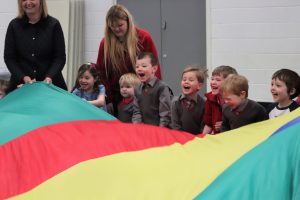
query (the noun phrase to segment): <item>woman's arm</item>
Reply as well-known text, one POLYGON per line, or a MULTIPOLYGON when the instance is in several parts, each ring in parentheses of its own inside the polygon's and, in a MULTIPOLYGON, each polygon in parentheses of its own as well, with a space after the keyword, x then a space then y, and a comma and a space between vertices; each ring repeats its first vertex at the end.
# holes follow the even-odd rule
POLYGON ((54 19, 55 21, 54 20, 55 25, 52 31, 53 31, 53 50, 52 61, 50 65, 45 78, 51 78, 51 79, 61 72, 66 62, 65 44, 63 32, 60 24, 58 20, 54 19))
POLYGON ((17 51, 16 47, 17 47, 15 35, 14 31, 14 24, 18 23, 14 20, 10 22, 10 23, 8 26, 5 39, 4 54, 4 60, 8 69, 12 75, 16 80, 19 83, 23 83, 24 80, 23 79, 26 75, 22 72, 20 64, 16 61, 18 61, 17 55, 17 51))

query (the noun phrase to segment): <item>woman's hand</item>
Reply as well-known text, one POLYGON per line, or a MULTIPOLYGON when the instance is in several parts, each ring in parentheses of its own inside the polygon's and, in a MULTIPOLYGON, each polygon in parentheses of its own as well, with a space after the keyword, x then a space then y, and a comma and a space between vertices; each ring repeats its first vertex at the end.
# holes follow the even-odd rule
MULTIPOLYGON (((25 84, 26 82, 27 83, 31 84, 37 80, 33 79, 32 79, 28 76, 24 76, 23 80, 25 84)), ((18 87, 16 88, 21 88, 24 84, 20 84, 16 86, 18 87)))
POLYGON ((52 79, 50 77, 46 77, 44 81, 45 83, 50 84, 52 83, 52 79))
MULTIPOLYGON (((32 79, 28 76, 24 76, 23 80, 25 84, 26 83, 33 84, 31 83, 35 82, 35 79, 32 79)), ((21 84, 20 83, 20 85, 21 85, 21 84)))

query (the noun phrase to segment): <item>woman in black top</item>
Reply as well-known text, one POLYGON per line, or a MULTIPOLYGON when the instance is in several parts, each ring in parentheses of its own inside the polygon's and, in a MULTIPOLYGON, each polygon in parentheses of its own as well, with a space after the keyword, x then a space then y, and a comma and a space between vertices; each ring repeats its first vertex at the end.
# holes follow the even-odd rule
POLYGON ((10 83, 13 90, 19 85, 26 83, 31 83, 35 81, 43 81, 47 83, 52 83, 61 88, 66 90, 67 88, 65 81, 62 75, 62 70, 65 64, 66 59, 64 38, 61 26, 58 20, 48 15, 46 0, 18 0, 18 16, 10 22, 6 33, 4 53, 4 59, 8 69, 11 74, 11 78, 10 83))

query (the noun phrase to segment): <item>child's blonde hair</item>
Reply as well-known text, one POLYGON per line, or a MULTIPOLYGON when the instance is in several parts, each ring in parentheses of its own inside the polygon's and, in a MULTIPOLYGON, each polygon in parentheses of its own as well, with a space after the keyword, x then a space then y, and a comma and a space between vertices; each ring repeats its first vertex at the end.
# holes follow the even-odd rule
POLYGON ((228 92, 239 96, 242 91, 245 91, 246 93, 246 97, 248 97, 248 90, 249 88, 248 81, 245 76, 235 74, 231 74, 225 79, 221 85, 220 91, 223 93, 226 92, 228 92))
POLYGON ((193 72, 195 73, 197 78, 200 83, 204 83, 205 79, 209 77, 208 76, 207 69, 198 65, 187 65, 184 70, 183 69, 182 76, 181 76, 182 78, 184 74, 188 72, 193 72))
POLYGON ((219 76, 223 76, 224 79, 228 77, 231 74, 238 74, 235 68, 234 68, 230 66, 224 65, 222 65, 217 67, 213 70, 212 75, 212 76, 219 75, 219 76))
POLYGON ((6 94, 9 88, 9 81, 5 80, 0 80, 0 90, 4 91, 6 94))
POLYGON ((120 78, 119 81, 119 85, 122 86, 127 86, 134 87, 134 88, 138 86, 141 82, 137 76, 136 74, 132 73, 125 73, 127 74, 123 74, 120 78))

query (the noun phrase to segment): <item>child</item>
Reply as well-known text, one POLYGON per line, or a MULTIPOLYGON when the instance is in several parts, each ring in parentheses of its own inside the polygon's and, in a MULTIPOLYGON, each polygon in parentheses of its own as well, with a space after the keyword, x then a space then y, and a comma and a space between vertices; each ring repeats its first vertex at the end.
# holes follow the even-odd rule
POLYGON ((140 84, 140 80, 138 78, 136 74, 132 73, 126 73, 120 77, 119 83, 120 87, 120 93, 123 98, 122 100, 118 105, 118 119, 122 121, 122 122, 126 122, 128 123, 132 122, 133 109, 134 89, 135 88, 140 84))
POLYGON ((287 69, 281 69, 277 71, 272 75, 271 90, 272 95, 275 102, 268 107, 269 118, 274 118, 290 112, 294 110, 300 106, 294 101, 293 102, 293 98, 297 97, 300 92, 300 80, 299 75, 295 72, 291 70, 287 69))
POLYGON ((223 107, 222 114, 222 123, 221 132, 238 128, 245 125, 257 122, 262 121, 268 118, 267 114, 263 106, 256 102, 247 98, 248 96, 248 80, 244 76, 238 75, 229 75, 224 81, 221 86, 220 90, 225 103, 223 107))
POLYGON ((221 85, 224 80, 225 79, 231 74, 237 74, 237 72, 233 67, 229 66, 222 65, 217 67, 213 70, 211 79, 210 84, 211 90, 212 91, 205 94, 206 98, 204 115, 203 120, 205 125, 202 133, 209 134, 216 134, 220 133, 222 121, 222 107, 224 102, 223 101, 222 96, 219 91, 221 85))
POLYGON ((7 92, 9 89, 9 81, 4 80, 0 80, 0 100, 6 96, 7 92))
POLYGON ((152 53, 148 52, 143 52, 138 56, 135 69, 138 77, 142 83, 135 91, 134 108, 132 120, 133 123, 143 123, 155 125, 162 127, 170 127, 171 119, 170 109, 171 105, 171 93, 169 87, 155 76, 156 71, 158 62, 156 58, 152 53))
POLYGON ((101 85, 98 78, 99 77, 96 69, 95 64, 91 63, 86 63, 88 64, 84 64, 79 68, 74 91, 72 93, 79 97, 96 106, 103 109, 104 110, 106 110, 105 103, 105 89, 104 85, 101 85))
POLYGON ((202 69, 196 66, 187 66, 184 70, 182 74, 181 81, 181 85, 182 93, 177 99, 172 102, 171 111, 172 128, 178 130, 189 132, 193 134, 198 134, 202 132, 203 128, 203 122, 204 106, 205 102, 203 98, 197 93, 202 87, 206 78, 208 77, 206 69, 202 69))

